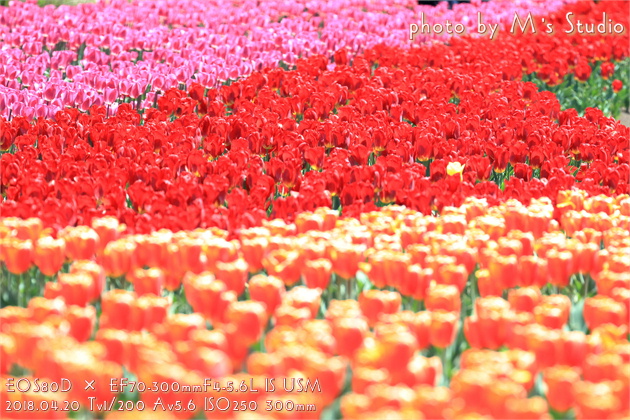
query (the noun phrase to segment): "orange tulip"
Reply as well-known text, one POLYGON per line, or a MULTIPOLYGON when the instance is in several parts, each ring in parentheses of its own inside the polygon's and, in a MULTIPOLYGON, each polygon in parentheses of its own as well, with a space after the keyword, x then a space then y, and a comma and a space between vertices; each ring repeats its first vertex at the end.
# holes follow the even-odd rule
POLYGON ((518 262, 519 280, 519 284, 522 286, 536 286, 540 288, 547 284, 548 280, 548 265, 547 260, 536 256, 526 255, 519 258, 518 262))
POLYGON ((570 251, 561 251, 551 250, 546 253, 548 264, 549 282, 553 285, 563 288, 569 285, 571 275, 575 272, 573 256, 570 251))
POLYGON ((268 239, 264 237, 253 237, 255 238, 243 239, 241 241, 241 251, 243 252, 243 256, 248 265, 249 273, 257 273, 263 269, 263 265, 262 263, 264 254, 269 243, 268 239))
POLYGON ((212 274, 206 272, 198 275, 190 273, 184 278, 184 286, 185 294, 194 311, 200 313, 214 324, 220 324, 224 322, 225 312, 230 303, 237 300, 237 296, 233 291, 229 291, 224 283, 215 279, 212 274))
POLYGON ((573 258, 576 266, 576 270, 581 273, 585 274, 591 272, 595 264, 595 259, 597 254, 600 249, 598 243, 587 243, 585 244, 577 243, 570 249, 573 253, 573 258))
POLYGON ((585 300, 583 316, 586 323, 591 330, 603 324, 610 323, 614 325, 628 325, 628 316, 626 306, 606 296, 599 295, 585 300))
POLYGON ((464 406, 469 410, 473 411, 477 410, 481 413, 487 413, 490 406, 489 401, 490 395, 488 390, 496 379, 486 372, 482 370, 472 369, 461 369, 454 374, 451 380, 450 386, 452 394, 452 398, 459 398, 464 402, 464 406))
POLYGON ((409 266, 399 284, 398 289, 401 294, 405 296, 411 296, 417 300, 423 300, 426 298, 426 294, 433 277, 433 270, 429 268, 424 269, 418 264, 414 264, 409 266))
POLYGON ((14 324, 9 327, 7 332, 14 338, 17 351, 16 351, 14 361, 21 366, 30 369, 35 367, 35 355, 33 351, 28 349, 36 349, 39 347, 45 348, 46 343, 59 334, 58 330, 55 326, 46 323, 38 324, 31 322, 22 322, 14 324))
POLYGON ((407 251, 411 257, 411 262, 414 264, 418 264, 425 267, 425 262, 427 257, 432 254, 431 246, 419 244, 415 244, 408 247, 407 251))
POLYGON ((401 382, 408 386, 413 387, 424 385, 430 385, 434 386, 442 375, 442 363, 439 357, 426 357, 416 354, 408 364, 407 369, 401 370, 397 376, 401 377, 401 382))
POLYGON ((360 306, 358 300, 333 300, 329 302, 326 314, 326 319, 329 321, 334 323, 337 319, 348 318, 362 318, 363 314, 360 306))
POLYGON ((106 351, 105 359, 121 365, 126 364, 126 354, 128 346, 129 335, 126 331, 118 329, 110 329, 101 327, 96 332, 95 341, 102 344, 105 347, 106 351))
POLYGON ((341 355, 345 356, 351 359, 356 351, 360 348, 369 330, 366 320, 359 318, 338 318, 333 323, 333 334, 337 343, 337 352, 341 355))
POLYGON ((490 386, 485 389, 487 403, 486 410, 495 418, 511 418, 507 409, 507 402, 516 399, 521 401, 527 399, 527 393, 523 385, 506 378, 498 378, 493 381, 490 386))
POLYGON ((124 275, 132 269, 136 267, 136 263, 134 255, 137 245, 130 240, 124 239, 119 239, 108 244, 105 248, 101 257, 101 263, 107 274, 112 277, 118 277, 124 275))
POLYGON ((175 343, 174 347, 174 351, 179 361, 189 370, 202 373, 204 378, 222 378, 232 373, 232 364, 230 359, 226 353, 220 350, 197 347, 189 341, 180 341, 175 343))
POLYGON ((576 419, 600 419, 615 418, 614 415, 618 413, 621 408, 621 402, 615 391, 619 386, 619 382, 608 382, 594 383, 585 381, 581 381, 574 384, 576 419))
POLYGON ((497 244, 498 244, 497 251, 498 254, 504 256, 516 256, 518 260, 520 256, 525 254, 523 250, 523 243, 519 240, 506 237, 502 237, 498 239, 497 244))
POLYGON ((276 250, 268 254, 263 260, 263 265, 267 270, 268 273, 281 279, 287 286, 291 286, 298 282, 300 279, 301 264, 299 252, 295 251, 276 250))
POLYGON ((185 341, 190 340, 193 335, 196 331, 206 329, 206 323, 202 315, 197 313, 193 313, 191 314, 171 314, 161 323, 154 326, 153 330, 157 337, 162 340, 172 344, 178 341, 185 341))
POLYGON ((230 262, 217 262, 215 273, 217 279, 225 283, 228 289, 234 291, 237 296, 243 295, 248 277, 248 264, 241 258, 240 258, 230 262))
POLYGON ((104 269, 95 262, 86 260, 79 260, 73 262, 70 266, 69 273, 83 273, 89 275, 92 279, 92 287, 89 292, 89 300, 94 301, 100 297, 105 285, 106 277, 104 269))
POLYGON ((378 384, 389 383, 389 372, 385 369, 380 369, 360 366, 353 370, 352 383, 352 389, 354 393, 365 394, 368 388, 373 385, 378 384))
POLYGON ((445 419, 445 412, 452 404, 452 392, 450 388, 444 387, 437 387, 425 385, 421 385, 414 388, 416 395, 416 407, 424 414, 426 419, 445 419))
POLYGON ((139 296, 133 303, 131 307, 131 315, 127 325, 128 329, 138 331, 145 329, 151 330, 154 327, 162 323, 167 317, 170 304, 170 300, 164 297, 159 297, 153 294, 144 294, 146 295, 139 296))
POLYGON ((573 367, 560 365, 547 368, 543 374, 543 379, 547 386, 547 392, 546 396, 550 406, 555 410, 559 412, 563 412, 567 411, 575 405, 575 397, 573 393, 573 384, 580 380, 580 374, 579 370, 573 367))
POLYGON ((93 329, 96 323, 96 309, 92 306, 83 307, 74 305, 68 307, 65 316, 69 323, 70 327, 69 335, 78 341, 81 342, 87 341, 91 337, 93 329))
POLYGON ((590 337, 579 331, 562 331, 560 338, 559 349, 556 360, 556 363, 571 366, 581 366, 585 358, 596 349, 595 341, 589 339, 590 337))
POLYGON ((71 305, 85 306, 89 303, 94 286, 93 278, 88 274, 77 272, 78 273, 58 274, 58 282, 60 285, 60 296, 63 297, 66 304, 71 305))
POLYGON ((436 280, 438 284, 451 285, 455 285, 460 293, 464 290, 467 283, 468 275, 466 268, 462 265, 454 264, 456 265, 448 265, 440 267, 436 273, 436 280))
POLYGON ((132 308, 133 304, 136 299, 136 294, 133 292, 120 289, 114 289, 102 294, 102 312, 99 325, 99 328, 103 328, 128 329, 129 321, 131 318, 132 308))
POLYGON ((105 248, 108 243, 118 239, 127 227, 123 224, 120 224, 117 218, 109 216, 106 217, 93 219, 91 226, 98 236, 97 253, 101 253, 105 248))
MULTIPOLYGON (((141 377, 139 374, 138 379, 147 383, 162 383, 177 384, 183 388, 186 386, 190 389, 195 385, 199 385, 204 383, 203 379, 199 373, 187 369, 182 365, 178 363, 172 364, 156 364, 141 377)), ((198 409, 203 406, 202 394, 188 391, 178 391, 170 390, 167 392, 162 392, 158 393, 148 392, 143 396, 143 400, 147 405, 152 407, 161 402, 166 406, 176 407, 184 401, 191 401, 198 409)), ((169 413, 178 419, 184 419, 191 418, 195 415, 195 411, 176 411, 169 413)))
POLYGON ((173 233, 167 230, 159 230, 146 237, 142 240, 137 242, 137 262, 140 267, 145 266, 167 268, 169 267, 169 261, 171 258, 169 250, 169 245, 173 245, 177 249, 178 249, 176 245, 171 243, 173 233), (165 262, 167 262, 165 267, 165 262))
POLYGON ((2 333, 0 333, 0 375, 7 375, 12 367, 15 356, 16 350, 16 346, 14 338, 10 335, 2 333))
POLYGON ((508 256, 504 256, 497 254, 494 258, 490 260, 488 270, 493 281, 501 285, 502 290, 514 287, 517 285, 518 275, 518 261, 517 256, 513 255, 508 256))
POLYGON ((7 333, 10 327, 16 324, 29 322, 32 316, 32 311, 28 309, 23 307, 13 306, 7 306, 0 309, 0 332, 7 333))
POLYGON ((251 354, 247 359, 247 372, 252 375, 261 375, 270 378, 280 377, 286 374, 286 369, 283 363, 282 357, 276 353, 263 353, 257 352, 251 354))
POLYGON ((539 304, 534 309, 534 315, 537 322, 550 328, 559 329, 568 321, 571 307, 570 299, 564 295, 550 295, 546 296, 543 296, 539 304))
POLYGON ((383 291, 374 289, 372 290, 364 291, 360 294, 358 299, 362 312, 366 317, 370 326, 374 325, 381 314, 391 314, 396 312, 400 309, 401 301, 401 296, 397 292, 383 291))
POLYGON ((45 321, 52 316, 62 316, 66 309, 66 305, 62 299, 49 299, 42 297, 33 297, 28 304, 28 308, 31 313, 31 319, 36 322, 41 323, 45 321))
POLYGON ((20 240, 28 240, 35 242, 41 235, 44 230, 42 220, 38 218, 21 219, 10 217, 3 220, 3 224, 11 228, 15 233, 15 237, 20 240))
MULTIPOLYGON (((239 257, 238 250, 238 241, 228 241, 224 238, 220 237, 212 236, 208 238, 202 238, 202 253, 206 260, 205 266, 210 270, 214 268, 217 262, 229 262, 233 261, 239 257)), ((185 257, 185 254, 181 255, 185 257)))
POLYGON ((239 333, 248 346, 252 344, 259 339, 264 331, 268 318, 266 312, 265 304, 255 301, 242 301, 238 302, 233 302, 228 306, 226 314, 226 322, 232 323, 237 326, 239 333))
POLYGON ((152 294, 161 297, 164 280, 164 276, 161 270, 157 268, 146 269, 138 268, 129 273, 128 280, 134 285, 134 289, 139 297, 146 294, 152 294))
POLYGON ((49 276, 54 276, 61 268, 65 260, 65 242, 61 239, 55 239, 49 236, 45 236, 37 240, 33 255, 33 261, 44 275, 49 276))
POLYGON ((247 340, 244 340, 238 328, 235 324, 228 323, 222 326, 222 328, 225 334, 227 345, 227 349, 226 353, 231 359, 233 371, 241 371, 243 368, 243 364, 249 352, 250 344, 247 344, 247 340))
POLYGON ((548 420, 550 417, 548 413, 549 409, 547 402, 543 397, 532 397, 530 398, 508 398, 506 401, 504 410, 506 418, 518 420, 534 420, 532 419, 548 420))
POLYGON ((324 219, 321 215, 312 213, 305 213, 307 212, 298 214, 295 220, 297 234, 306 232, 310 230, 321 231, 324 219))
MULTIPOLYGON (((182 266, 176 269, 186 272, 188 271, 197 274, 201 273, 204 269, 204 265, 202 261, 202 250, 204 242, 201 238, 187 237, 177 240, 177 249, 182 266)), ((208 265, 212 268, 216 262, 214 261, 208 265)))
POLYGON ((610 293, 611 298, 617 302, 622 304, 625 308, 627 314, 630 314, 630 288, 614 288, 610 293))
POLYGON ((227 340, 224 332, 220 330, 213 330, 199 329, 193 331, 190 337, 192 344, 198 348, 204 348, 220 350, 227 353, 227 340))
POLYGON ((507 333, 507 320, 505 315, 509 310, 509 303, 500 297, 488 297, 476 299, 475 304, 476 313, 473 316, 466 318, 464 325, 464 333, 472 348, 479 348, 483 347, 493 349, 497 349, 505 344, 507 333))
POLYGON ((391 375, 395 378, 394 383, 399 382, 406 373, 407 368, 419 347, 414 335, 407 328, 393 324, 380 329, 376 339, 382 350, 380 361, 380 365, 388 369, 391 375))
POLYGON ((596 281, 598 294, 609 296, 611 296, 614 289, 630 289, 630 272, 626 273, 618 273, 606 270, 600 272, 597 276, 596 281))
POLYGON ((316 317, 320 307, 321 299, 321 290, 317 289, 312 289, 302 286, 298 286, 290 290, 286 295, 283 303, 297 308, 305 308, 309 309, 312 318, 316 317))
POLYGON ((562 335, 559 330, 549 329, 539 324, 533 324, 523 327, 524 331, 526 343, 526 349, 535 353, 538 362, 541 367, 553 366, 557 361, 561 354, 562 350, 562 335))
POLYGON ((3 246, 4 262, 8 271, 14 274, 21 274, 26 272, 31 266, 33 254, 33 246, 31 240, 23 240, 12 238, 7 240, 3 240, 4 245, 3 246))
POLYGON ((394 386, 386 384, 374 384, 366 390, 366 395, 371 399, 370 406, 370 410, 384 410, 379 413, 388 413, 387 409, 392 411, 389 412, 399 412, 404 409, 410 407, 415 397, 413 392, 410 388, 403 386, 394 386))
MULTIPOLYGON (((519 260, 521 256, 532 256, 534 249, 534 237, 531 232, 525 232, 518 230, 512 230, 508 232, 506 237, 510 239, 514 239, 519 241, 521 245, 521 253, 519 256, 519 260)), ((499 240, 499 246, 501 243, 499 240)))
POLYGON ((542 296, 540 289, 537 287, 534 286, 530 287, 522 287, 517 289, 513 289, 508 292, 508 300, 512 308, 517 311, 533 312, 534 308, 540 303, 542 296))
POLYGON ((276 310, 274 314, 274 318, 276 326, 289 326, 297 328, 300 324, 306 321, 313 319, 312 313, 309 308, 303 307, 297 308, 293 306, 286 304, 281 304, 276 310))
POLYGON ((333 334, 333 326, 328 321, 320 319, 314 319, 303 323, 298 330, 298 340, 306 345, 318 350, 323 354, 329 357, 336 356, 336 343, 333 334))
POLYGON ((499 282, 492 278, 488 269, 479 269, 475 274, 477 278, 477 283, 480 296, 484 297, 493 296, 501 296, 503 292, 503 286, 499 282))
POLYGON ((583 374, 584 380, 592 382, 613 381, 617 379, 621 379, 619 367, 622 365, 622 358, 619 354, 605 353, 603 354, 592 354, 583 359, 583 374))
POLYGON ((365 395, 353 392, 345 394, 341 397, 340 408, 343 418, 348 419, 355 419, 364 418, 370 411, 371 398, 365 395))
POLYGON ((62 287, 59 283, 47 282, 45 285, 43 295, 46 299, 54 299, 62 297, 61 295, 61 291, 62 287))
POLYGON ((333 265, 333 271, 339 276, 344 279, 350 279, 354 277, 359 268, 359 262, 364 260, 363 253, 366 247, 359 245, 351 244, 337 243, 332 246, 329 251, 329 255, 333 265))
POLYGON ((430 331, 430 340, 432 345, 439 348, 446 348, 454 341, 457 331, 457 327, 459 320, 458 313, 439 310, 431 313, 432 321, 430 331))
POLYGON ((302 277, 307 287, 312 288, 318 288, 324 291, 329 285, 332 272, 332 264, 329 259, 322 258, 320 259, 306 261, 302 269, 302 277))
POLYGON ((601 347, 605 349, 616 347, 620 350, 616 353, 626 357, 625 351, 625 347, 618 348, 620 344, 630 344, 627 340, 628 331, 628 327, 624 325, 618 326, 611 324, 603 324, 591 330, 591 336, 598 339, 601 344, 601 347))
POLYGON ((275 312, 276 308, 280 305, 285 294, 285 287, 283 282, 275 276, 255 275, 249 281, 248 286, 251 299, 265 303, 267 313, 270 317, 275 312))
POLYGON ((456 286, 450 285, 444 285, 434 284, 429 287, 425 303, 427 310, 432 311, 441 310, 451 312, 459 312, 461 308, 461 302, 460 293, 456 286))
POLYGON ((66 246, 66 255, 68 259, 72 261, 79 260, 89 260, 93 258, 95 254, 100 236, 91 228, 86 226, 78 226, 76 227, 70 227, 66 228, 59 233, 60 238, 64 239, 66 246))

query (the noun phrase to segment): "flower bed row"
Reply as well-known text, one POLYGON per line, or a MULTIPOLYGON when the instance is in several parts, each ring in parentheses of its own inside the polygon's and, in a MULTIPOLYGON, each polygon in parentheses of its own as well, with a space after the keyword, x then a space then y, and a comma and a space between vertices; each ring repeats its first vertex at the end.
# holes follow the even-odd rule
MULTIPOLYGON (((202 386, 206 377, 247 390, 253 386, 262 392, 243 392, 238 396, 265 418, 295 418, 296 412, 264 410, 268 400, 314 405, 302 418, 318 418, 341 394, 340 409, 344 418, 389 417, 395 413, 416 418, 548 418, 550 412, 574 414, 579 418, 623 418, 629 414, 630 348, 628 341, 630 195, 586 197, 578 192, 564 191, 555 206, 546 198, 524 205, 514 199, 495 207, 482 200, 469 199, 460 207, 447 207, 440 218, 394 206, 347 220, 328 208, 301 214, 293 224, 278 219, 244 231, 230 241, 227 232, 216 229, 131 235, 113 219, 95 219, 92 227, 67 228, 55 239, 39 220, 2 219, 0 226, 0 253, 3 293, 27 294, 28 306, 0 308, 0 373, 6 375, 18 366, 43 382, 69 378, 75 385, 96 379, 94 392, 77 385, 64 396, 90 411, 90 396, 104 402, 112 399, 111 378, 134 377, 151 386, 152 382, 202 386), (301 394, 281 389, 283 379, 305 378, 319 385, 312 393, 301 394), (265 392, 265 378, 277 378, 277 392, 265 392)), ((122 400, 135 398, 152 408, 159 397, 164 404, 190 400, 196 409, 171 413, 175 418, 189 418, 204 411, 208 419, 231 415, 202 399, 226 397, 224 392, 212 388, 200 393, 171 390, 117 395, 122 400)), ((11 403, 52 406, 60 394, 31 392, 5 395, 11 403)), ((22 418, 2 407, 3 418, 22 418)), ((49 410, 38 414, 48 419, 53 412, 49 410)))
POLYGON ((546 92, 537 92, 532 84, 504 80, 500 74, 486 75, 486 83, 464 91, 449 75, 426 70, 417 76, 415 66, 405 66, 392 73, 385 68, 376 69, 377 77, 368 77, 370 60, 359 66, 355 59, 355 66, 332 72, 321 72, 318 60, 305 61, 298 71, 274 70, 221 89, 217 97, 205 97, 203 88, 193 88, 190 99, 180 91, 170 91, 160 102, 160 109, 148 112, 141 124, 138 113, 125 105, 115 117, 107 119, 105 108, 94 108, 88 115, 71 108, 57 115, 57 121, 39 120, 33 126, 20 117, 3 123, 3 146, 14 152, 1 155, 2 215, 41 218, 47 226, 57 230, 69 225, 90 223, 92 218, 111 214, 140 233, 163 228, 174 230, 216 226, 233 231, 258 224, 268 215, 283 218, 321 206, 341 207, 345 215, 355 215, 392 202, 428 213, 448 205, 460 205, 468 195, 484 197, 493 203, 509 198, 556 197, 559 190, 576 186, 592 194, 628 192, 629 128, 591 108, 583 119, 572 110, 560 112, 557 100, 546 92), (232 109, 232 115, 224 116, 226 102, 232 109), (175 112, 180 116, 172 122, 168 117, 175 112), (386 81, 391 90, 377 87, 386 81), (203 108, 203 118, 194 112, 203 108))
MULTIPOLYGON (((259 224, 266 216, 289 218, 296 212, 327 206, 342 208, 345 215, 354 215, 391 202, 429 213, 446 205, 460 205, 467 196, 485 197, 493 203, 509 198, 556 197, 559 190, 577 186, 592 194, 628 192, 628 128, 590 108, 582 119, 573 110, 561 111, 556 97, 519 80, 522 73, 543 72, 562 78, 567 72, 580 73, 590 60, 621 60, 627 53, 623 36, 590 37, 504 36, 496 40, 464 38, 408 51, 382 46, 351 59, 345 49, 335 53, 336 68, 329 70, 327 57, 316 56, 298 61, 297 70, 267 69, 221 88, 208 90, 195 83, 187 93, 173 88, 154 102, 159 109, 133 110, 130 104, 122 104, 115 118, 108 118, 109 107, 92 107, 87 115, 74 108, 63 110, 52 119, 39 119, 31 125, 25 116, 1 122, 0 149, 14 152, 1 155, 0 184, 3 200, 0 206, 3 216, 38 217, 56 230, 68 225, 89 224, 93 217, 112 215, 141 233, 164 227, 173 230, 215 226, 232 231, 259 224)), ((596 4, 582 3, 584 22, 606 11, 614 19, 628 18, 617 1, 596 4)))
MULTIPOLYGON (((521 14, 551 12, 570 2, 566 0, 547 1, 544 6, 532 1, 513 3, 495 2, 456 6, 449 11, 445 4, 439 7, 418 6, 415 1, 385 1, 307 2, 247 1, 239 2, 163 1, 117 1, 43 8, 29 2, 12 1, 10 7, 0 9, 0 38, 5 46, 0 67, 0 116, 50 117, 67 106, 75 106, 85 111, 93 105, 110 104, 114 112, 118 100, 141 99, 142 107, 150 107, 156 93, 195 82, 211 88, 220 82, 249 74, 264 67, 275 67, 281 62, 292 64, 300 57, 321 54, 328 56, 345 46, 355 53, 382 43, 392 46, 409 46, 409 24, 419 22, 421 14, 436 22, 452 21, 463 23, 471 32, 477 23, 468 18, 480 10, 486 23, 508 24, 516 11, 521 14)), ((416 38, 416 43, 436 36, 427 34, 416 38)))

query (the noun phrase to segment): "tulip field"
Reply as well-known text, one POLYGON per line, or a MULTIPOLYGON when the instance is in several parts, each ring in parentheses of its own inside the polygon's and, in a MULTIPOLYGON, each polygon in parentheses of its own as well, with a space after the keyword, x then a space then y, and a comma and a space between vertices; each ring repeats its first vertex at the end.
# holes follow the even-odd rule
POLYGON ((174 0, 22 1, 0 1, 0 419, 406 419, 628 419, 630 411, 630 2, 609 0, 501 0, 429 3, 406 0, 174 0))

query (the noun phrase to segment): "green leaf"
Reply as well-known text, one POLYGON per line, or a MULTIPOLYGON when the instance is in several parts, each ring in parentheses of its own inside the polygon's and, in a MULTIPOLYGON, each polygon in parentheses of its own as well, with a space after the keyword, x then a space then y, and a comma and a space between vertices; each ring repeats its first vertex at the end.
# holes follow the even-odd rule
POLYGON ((373 286, 369 279, 365 273, 361 271, 358 271, 356 275, 357 284, 357 288, 359 292, 359 293, 365 291, 369 290, 373 288, 373 286))

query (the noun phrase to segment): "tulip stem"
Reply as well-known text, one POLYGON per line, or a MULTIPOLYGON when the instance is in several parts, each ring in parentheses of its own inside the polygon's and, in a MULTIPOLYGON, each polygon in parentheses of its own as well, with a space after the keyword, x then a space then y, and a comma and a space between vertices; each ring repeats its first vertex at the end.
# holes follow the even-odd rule
POLYGON ((18 280, 17 283, 18 296, 17 297, 17 305, 21 307, 26 307, 25 300, 26 302, 26 286, 25 281, 26 283, 25 273, 23 273, 18 276, 16 276, 18 280))
POLYGON ((341 291, 342 280, 340 276, 335 273, 333 273, 334 281, 336 290, 335 295, 337 299, 341 300, 343 299, 341 291))
POLYGON ((353 277, 346 282, 346 299, 353 299, 354 290, 355 278, 353 277))
POLYGON ((584 301, 588 296, 588 279, 583 276, 581 272, 580 275, 579 273, 581 281, 582 280, 584 292, 584 301))
POLYGON ((441 386, 448 386, 449 382, 449 378, 450 362, 448 359, 446 352, 447 348, 437 348, 436 351, 441 361, 442 367, 442 371, 441 386))

